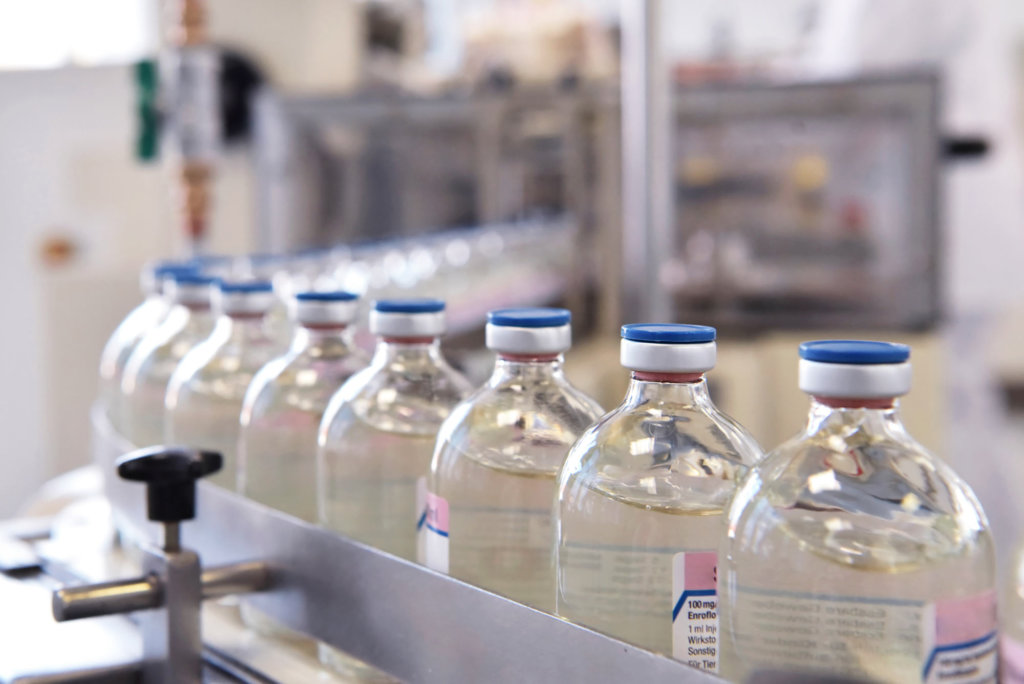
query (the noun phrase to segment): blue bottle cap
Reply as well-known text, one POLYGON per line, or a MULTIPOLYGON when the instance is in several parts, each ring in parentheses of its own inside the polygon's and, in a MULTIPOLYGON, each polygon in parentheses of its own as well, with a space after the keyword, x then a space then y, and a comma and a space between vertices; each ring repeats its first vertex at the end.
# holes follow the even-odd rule
POLYGON ((856 340, 824 340, 803 342, 799 347, 799 355, 801 359, 814 362, 838 364, 863 365, 896 364, 906 362, 910 355, 910 348, 903 344, 876 341, 856 340))
POLYGON ((154 277, 160 278, 172 275, 177 272, 198 273, 199 270, 197 266, 188 262, 170 261, 161 261, 152 266, 151 271, 154 277))
POLYGON ((180 271, 172 271, 169 276, 176 284, 190 286, 208 286, 218 283, 218 279, 214 277, 197 272, 193 270, 184 270, 180 271))
POLYGON ((377 300, 374 305, 374 310, 383 313, 415 314, 426 313, 437 313, 445 310, 445 302, 439 299, 427 298, 412 298, 410 299, 391 299, 377 300))
POLYGON ((358 301, 359 295, 346 291, 337 290, 333 291, 305 291, 295 294, 292 310, 293 317, 299 324, 304 326, 315 325, 347 325, 353 322, 359 309, 358 301))
POLYGON ((501 327, 542 328, 559 327, 569 325, 571 321, 571 314, 569 310, 560 308, 532 307, 530 308, 517 308, 503 309, 492 311, 487 314, 487 321, 489 325, 501 327))
POLYGON ((261 280, 231 281, 230 280, 219 280, 219 290, 224 293, 236 293, 240 294, 273 292, 272 282, 261 280))
POLYGON ((358 299, 359 295, 351 292, 338 290, 339 291, 308 291, 300 292, 295 295, 295 300, 302 302, 341 302, 354 301, 358 299))
POLYGON ((665 344, 691 344, 712 342, 716 340, 716 329, 709 326, 685 324, 663 323, 665 324, 631 324, 623 325, 621 329, 621 339, 637 342, 641 342, 665 344))

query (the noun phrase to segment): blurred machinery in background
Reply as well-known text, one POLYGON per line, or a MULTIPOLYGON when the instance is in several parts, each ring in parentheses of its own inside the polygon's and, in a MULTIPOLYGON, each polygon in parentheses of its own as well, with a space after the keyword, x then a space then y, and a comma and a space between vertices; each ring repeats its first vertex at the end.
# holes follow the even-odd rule
POLYGON ((723 327, 766 328, 838 327, 924 329, 936 323, 940 314, 939 277, 939 179, 938 80, 933 74, 911 73, 837 82, 708 86, 682 89, 674 95, 672 111, 671 185, 674 204, 669 254, 646 266, 656 285, 669 291, 676 316, 701 318, 723 327))
POLYGON ((272 251, 413 236, 425 232, 579 213, 589 200, 584 174, 584 113, 580 97, 551 90, 524 93, 430 96, 372 94, 346 97, 289 96, 265 90, 256 107, 255 145, 261 241, 272 251))
MULTIPOLYGON (((599 235, 607 255, 623 242, 656 244, 660 249, 624 250, 625 262, 608 260, 587 279, 596 289, 621 282, 620 268, 635 275, 627 300, 644 300, 647 292, 661 291, 671 299, 669 316, 743 329, 828 327, 922 329, 936 323, 940 310, 938 279, 938 178, 937 79, 926 73, 911 73, 874 78, 801 84, 736 84, 679 88, 672 99, 672 146, 664 151, 671 160, 671 221, 657 235, 647 236, 625 218, 620 204, 606 204, 630 169, 621 169, 616 141, 620 139, 617 97, 602 91, 536 91, 454 96, 289 97, 265 91, 258 106, 255 142, 262 243, 273 250, 406 237, 437 230, 564 215, 572 216, 592 250, 599 235)), ((657 317, 653 310, 642 308, 617 318, 657 317)))

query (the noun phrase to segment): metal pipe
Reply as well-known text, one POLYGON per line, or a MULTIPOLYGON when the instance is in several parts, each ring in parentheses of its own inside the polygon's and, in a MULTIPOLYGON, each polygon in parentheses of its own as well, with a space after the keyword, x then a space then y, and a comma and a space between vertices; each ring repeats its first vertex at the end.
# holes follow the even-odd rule
POLYGON ((205 44, 207 40, 206 30, 207 20, 205 4, 204 0, 176 0, 170 4, 168 13, 171 17, 171 41, 178 46, 205 44))
POLYGON ((59 622, 131 612, 159 607, 162 602, 162 593, 159 580, 153 575, 129 580, 121 580, 104 583, 73 587, 66 587, 54 592, 52 600, 52 610, 55 620, 59 622))
POLYGON ((671 218, 672 208, 671 175, 670 86, 661 43, 661 0, 622 0, 621 106, 622 128, 622 266, 624 293, 623 311, 633 312, 631 320, 671 320, 672 300, 659 280, 659 267, 671 254, 671 218))
POLYGON ((180 535, 180 524, 177 522, 164 522, 163 527, 163 550, 166 552, 175 552, 181 550, 180 535))
POLYGON ((258 562, 247 562, 215 567, 202 570, 202 599, 218 598, 229 595, 254 592, 266 589, 270 584, 270 573, 266 564, 258 562))
POLYGON ((200 252, 209 221, 214 171, 211 146, 219 141, 210 139, 211 135, 220 136, 210 130, 219 130, 218 66, 209 62, 215 59, 208 54, 207 17, 205 0, 169 0, 168 8, 172 17, 169 40, 172 46, 173 60, 179 64, 175 86, 176 94, 172 106, 179 109, 171 114, 175 122, 180 167, 176 171, 182 223, 193 254, 200 252), (187 79, 182 77, 188 71, 187 79))

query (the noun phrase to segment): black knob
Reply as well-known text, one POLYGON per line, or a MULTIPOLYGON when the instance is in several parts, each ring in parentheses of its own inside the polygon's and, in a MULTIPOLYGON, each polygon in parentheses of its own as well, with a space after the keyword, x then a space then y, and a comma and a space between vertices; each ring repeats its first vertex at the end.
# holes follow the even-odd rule
POLYGON ((120 477, 126 480, 144 482, 147 486, 147 511, 149 520, 160 522, 177 522, 195 518, 195 483, 197 479, 220 470, 223 461, 221 453, 183 447, 155 446, 134 451, 117 460, 117 471, 120 477))

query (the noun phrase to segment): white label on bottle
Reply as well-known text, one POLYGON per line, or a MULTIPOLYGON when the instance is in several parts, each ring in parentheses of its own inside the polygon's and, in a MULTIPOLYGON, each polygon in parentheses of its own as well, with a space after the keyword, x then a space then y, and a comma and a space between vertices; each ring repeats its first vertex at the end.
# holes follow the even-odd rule
POLYGON ((738 587, 737 591, 738 607, 734 628, 738 651, 759 668, 787 671, 820 672, 856 679, 956 683, 995 682, 997 659, 994 593, 988 592, 970 597, 927 604, 920 601, 869 597, 847 597, 738 587))
POLYGON ((449 506, 447 500, 430 492, 426 492, 425 497, 426 504, 425 509, 424 527, 426 528, 423 559, 426 566, 436 571, 447 574, 449 570, 449 506))
POLYGON ((1000 672, 1002 684, 1024 684, 1024 643, 1005 635, 1000 638, 1000 672))
POLYGON ((701 670, 714 673, 719 672, 719 622, 717 596, 717 553, 713 551, 678 553, 674 555, 672 579, 673 591, 672 623, 673 657, 701 670))
POLYGON ((977 595, 940 601, 929 605, 927 610, 932 628, 927 640, 928 647, 921 679, 929 684, 941 682, 995 682, 998 660, 998 648, 995 591, 989 591, 977 595))

